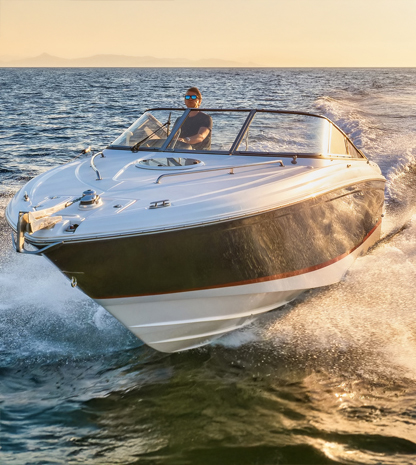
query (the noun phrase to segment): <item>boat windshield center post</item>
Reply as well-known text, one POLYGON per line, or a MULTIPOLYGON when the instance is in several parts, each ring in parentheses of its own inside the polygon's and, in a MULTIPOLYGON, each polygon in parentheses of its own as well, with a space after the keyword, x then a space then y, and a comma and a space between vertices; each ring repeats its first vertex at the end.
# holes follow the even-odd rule
POLYGON ((160 149, 161 152, 165 151, 171 142, 174 137, 176 133, 181 127, 183 123, 188 116, 191 110, 192 109, 186 109, 183 114, 175 123, 170 134, 163 145, 160 149))
POLYGON ((249 128, 250 125, 257 111, 258 110, 251 110, 242 127, 234 142, 231 147, 229 151, 229 155, 231 155, 236 151, 249 128))

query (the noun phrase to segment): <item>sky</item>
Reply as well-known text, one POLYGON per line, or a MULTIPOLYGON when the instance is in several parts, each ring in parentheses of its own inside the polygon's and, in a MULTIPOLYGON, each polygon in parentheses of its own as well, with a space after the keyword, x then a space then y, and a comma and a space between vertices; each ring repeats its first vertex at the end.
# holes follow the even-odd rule
POLYGON ((77 58, 100 54, 198 59, 215 58, 275 67, 335 67, 339 66, 368 67, 416 67, 416 0, 0 0, 0 58, 30 57, 45 53, 65 58, 77 58))

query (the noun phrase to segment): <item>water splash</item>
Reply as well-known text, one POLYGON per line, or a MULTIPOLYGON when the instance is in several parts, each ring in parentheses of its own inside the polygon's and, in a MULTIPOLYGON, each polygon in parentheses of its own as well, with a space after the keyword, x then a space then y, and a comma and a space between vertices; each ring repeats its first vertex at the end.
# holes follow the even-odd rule
MULTIPOLYGON (((376 92, 368 92, 364 95, 356 96, 352 90, 338 90, 330 96, 323 96, 317 99, 315 104, 319 111, 334 121, 353 141, 360 149, 364 149, 367 156, 378 164, 386 177, 403 167, 416 162, 416 126, 410 105, 403 105, 402 98, 398 98, 396 94, 387 88, 381 88, 376 92)), ((410 88, 409 93, 405 98, 416 100, 416 92, 410 88)))
POLYGON ((405 378, 416 380, 416 319, 415 315, 416 301, 414 286, 416 279, 416 216, 413 216, 408 226, 400 233, 374 247, 369 254, 358 259, 353 267, 339 284, 309 291, 292 303, 259 319, 255 324, 234 334, 221 339, 217 344, 229 347, 257 344, 285 364, 289 358, 293 365, 328 371, 337 376, 348 373, 351 379, 363 378, 376 379, 383 375, 386 379, 405 378))
POLYGON ((2 296, 0 307, 0 351, 9 355, 9 362, 16 361, 16 357, 20 359, 35 359, 44 358, 49 360, 62 357, 75 357, 91 354, 97 354, 132 347, 141 343, 101 307, 77 289, 73 289, 67 279, 47 261, 41 257, 13 254, 6 258, 3 254, 0 272, 0 285, 2 296))

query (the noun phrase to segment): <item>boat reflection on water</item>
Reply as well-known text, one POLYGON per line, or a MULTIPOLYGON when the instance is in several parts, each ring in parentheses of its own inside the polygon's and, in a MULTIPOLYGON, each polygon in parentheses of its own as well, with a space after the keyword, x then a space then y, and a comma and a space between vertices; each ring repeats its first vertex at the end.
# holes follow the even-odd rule
POLYGON ((248 324, 258 315, 288 303, 305 290, 338 282, 359 254, 364 253, 380 236, 385 180, 376 164, 368 160, 339 128, 325 117, 299 112, 268 110, 200 110, 211 116, 213 123, 210 149, 197 151, 180 139, 181 128, 193 109, 150 109, 104 151, 51 170, 33 179, 17 193, 7 207, 6 218, 17 235, 15 246, 18 252, 44 255, 84 292, 105 308, 145 343, 161 352, 174 352, 203 345, 228 332, 248 324), (26 243, 35 246, 36 252, 27 248, 26 243))

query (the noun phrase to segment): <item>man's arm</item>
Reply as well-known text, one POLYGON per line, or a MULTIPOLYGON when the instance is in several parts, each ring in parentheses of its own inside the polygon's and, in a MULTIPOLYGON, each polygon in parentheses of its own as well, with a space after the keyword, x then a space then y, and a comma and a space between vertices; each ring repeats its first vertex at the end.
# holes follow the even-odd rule
POLYGON ((201 142, 209 135, 210 129, 206 127, 201 127, 198 132, 197 134, 184 138, 180 138, 179 140, 186 143, 193 145, 201 142))

